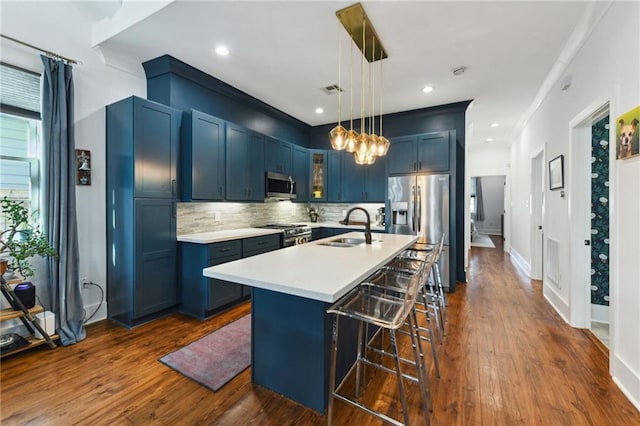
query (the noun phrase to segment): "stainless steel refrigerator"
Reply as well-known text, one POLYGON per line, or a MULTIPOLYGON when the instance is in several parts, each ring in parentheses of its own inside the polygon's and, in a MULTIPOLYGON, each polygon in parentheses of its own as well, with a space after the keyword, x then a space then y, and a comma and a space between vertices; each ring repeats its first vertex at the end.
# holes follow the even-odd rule
POLYGON ((445 245, 441 256, 438 262, 443 286, 448 290, 450 285, 449 238, 449 175, 445 174, 421 175, 390 177, 388 181, 388 195, 386 205, 386 217, 389 224, 388 232, 393 233, 419 236, 418 242, 436 244, 445 235, 445 245))

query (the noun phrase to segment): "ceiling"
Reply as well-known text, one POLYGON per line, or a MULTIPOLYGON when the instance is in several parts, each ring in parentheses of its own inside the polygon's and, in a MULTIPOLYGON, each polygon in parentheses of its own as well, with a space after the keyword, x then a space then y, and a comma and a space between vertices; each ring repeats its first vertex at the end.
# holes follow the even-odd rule
MULTIPOLYGON (((508 145, 514 128, 533 102, 538 91, 588 8, 588 2, 540 2, 536 1, 500 2, 378 2, 362 2, 390 58, 383 61, 384 83, 376 83, 376 94, 383 90, 383 112, 390 113, 474 99, 468 113, 470 144, 480 144, 492 137, 494 145, 508 145), (462 65, 469 68, 464 74, 455 77, 451 70, 462 65), (421 90, 426 84, 434 87, 433 93, 425 94, 421 90), (500 123, 498 127, 489 127, 492 122, 500 123)), ((338 39, 342 44, 342 87, 346 89, 342 101, 342 121, 349 118, 349 75, 354 74, 354 116, 360 116, 360 53, 355 48, 352 72, 349 66, 350 39, 338 23, 334 12, 354 2, 275 1, 249 2, 175 1, 152 13, 132 19, 96 45, 138 63, 169 54, 311 125, 331 123, 338 120, 338 98, 321 92, 321 88, 338 82, 338 39), (213 50, 222 43, 231 50, 227 57, 217 56, 213 50), (318 106, 325 110, 321 115, 314 113, 318 106)), ((123 3, 119 1, 81 3, 79 7, 96 22, 103 16, 118 28, 117 13, 123 3)), ((380 72, 378 62, 374 72, 380 72)))

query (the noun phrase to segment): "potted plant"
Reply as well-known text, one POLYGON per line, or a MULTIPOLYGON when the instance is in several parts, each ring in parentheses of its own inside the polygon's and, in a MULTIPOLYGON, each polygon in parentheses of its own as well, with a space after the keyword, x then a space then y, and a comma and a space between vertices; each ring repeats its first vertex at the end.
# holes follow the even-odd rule
POLYGON ((306 209, 308 213, 310 220, 310 221, 314 223, 318 221, 319 215, 325 210, 321 207, 313 206, 310 204, 308 204, 306 209))
POLYGON ((30 260, 34 256, 45 256, 58 257, 55 249, 49 245, 46 235, 42 232, 29 213, 23 202, 9 199, 5 196, 0 202, 4 227, 0 232, 0 257, 6 257, 8 269, 18 273, 24 279, 33 276, 34 272, 30 260))

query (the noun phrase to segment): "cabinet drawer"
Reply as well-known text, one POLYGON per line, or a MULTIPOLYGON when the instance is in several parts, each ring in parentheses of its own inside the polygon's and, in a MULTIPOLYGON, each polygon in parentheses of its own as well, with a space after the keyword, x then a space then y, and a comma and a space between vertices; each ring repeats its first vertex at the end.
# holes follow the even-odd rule
POLYGON ((230 257, 236 255, 241 255, 242 248, 242 244, 241 240, 233 240, 224 242, 209 244, 208 247, 208 259, 216 259, 226 257, 230 257))
POLYGON ((275 234, 271 235, 267 235, 263 236, 244 239, 242 243, 244 248, 242 248, 244 256, 251 255, 251 252, 260 251, 267 249, 271 250, 280 248, 280 244, 281 234, 275 234))

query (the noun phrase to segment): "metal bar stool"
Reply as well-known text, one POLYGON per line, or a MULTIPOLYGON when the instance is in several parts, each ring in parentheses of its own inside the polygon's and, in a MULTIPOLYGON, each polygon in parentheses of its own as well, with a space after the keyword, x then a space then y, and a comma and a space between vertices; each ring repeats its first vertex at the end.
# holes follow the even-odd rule
POLYGON ((422 270, 409 274, 399 274, 388 271, 389 276, 401 282, 406 291, 395 296, 386 294, 376 287, 367 283, 361 284, 329 308, 326 313, 334 314, 331 367, 330 374, 330 389, 328 413, 328 425, 332 424, 334 400, 338 399, 364 411, 382 420, 396 425, 409 424, 409 416, 403 379, 411 380, 419 385, 426 424, 429 424, 429 401, 427 376, 420 352, 420 339, 416 339, 417 329, 412 313, 421 280, 422 270), (359 398, 360 382, 360 368, 363 364, 396 374, 398 388, 404 419, 403 423, 371 408, 356 400, 352 400, 338 393, 356 368, 356 398, 359 398), (336 385, 336 364, 338 347, 339 319, 343 316, 359 321, 357 358, 343 379, 336 385), (367 359, 362 329, 365 324, 388 330, 390 337, 395 370, 376 362, 367 359), (402 373, 396 333, 405 322, 409 323, 412 348, 417 372, 417 377, 402 373))
POLYGON ((386 271, 393 271, 399 274, 422 270, 421 282, 419 285, 419 297, 413 309, 417 325, 417 318, 416 311, 425 314, 427 328, 418 325, 418 334, 421 339, 429 342, 431 347, 433 361, 437 377, 440 377, 439 364, 435 342, 435 333, 432 322, 436 321, 436 327, 439 327, 437 314, 434 309, 429 309, 435 303, 426 288, 427 282, 434 264, 434 260, 433 256, 426 256, 422 259, 412 259, 401 254, 373 275, 367 279, 367 284, 376 286, 381 289, 401 293, 407 290, 402 287, 403 281, 387 279, 386 271), (424 309, 417 308, 417 304, 422 304, 424 309), (426 334, 420 334, 421 331, 426 334))

